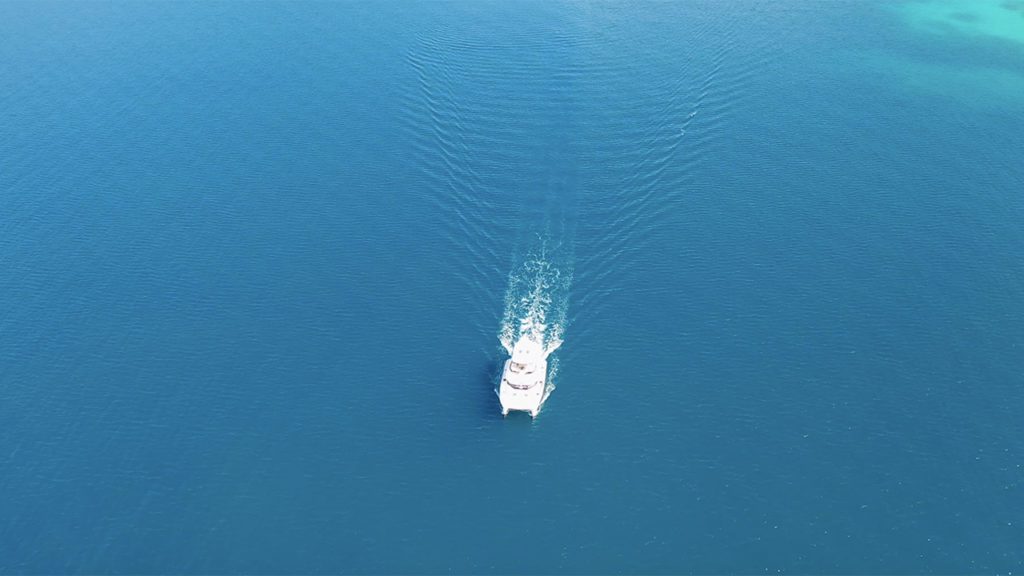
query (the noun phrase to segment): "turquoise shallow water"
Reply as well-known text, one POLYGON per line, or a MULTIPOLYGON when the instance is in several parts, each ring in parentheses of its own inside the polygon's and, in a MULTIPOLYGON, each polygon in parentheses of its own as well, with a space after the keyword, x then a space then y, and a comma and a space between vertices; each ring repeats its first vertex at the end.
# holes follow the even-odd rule
POLYGON ((1018 92, 1024 54, 1011 25, 986 34, 996 8, 943 25, 949 5, 785 2, 571 3, 7 3, 0 3, 0 421, 0 573, 1006 573, 1024 570, 1024 432, 1023 99, 1018 92), (539 269, 550 327, 561 332, 552 392, 539 418, 501 417, 493 389, 503 330, 521 314, 539 269))

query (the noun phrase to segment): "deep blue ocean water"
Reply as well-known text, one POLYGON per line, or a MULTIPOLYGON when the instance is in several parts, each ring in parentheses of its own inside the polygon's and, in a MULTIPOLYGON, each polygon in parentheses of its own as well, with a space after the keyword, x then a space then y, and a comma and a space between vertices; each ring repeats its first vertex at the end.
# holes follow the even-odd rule
POLYGON ((0 2, 0 573, 1009 573, 1024 570, 1024 91, 1024 45, 1010 36, 964 31, 971 14, 929 29, 913 24, 914 4, 718 1, 588 3, 0 2), (539 278, 551 328, 562 332, 551 394, 538 418, 500 414, 493 381, 504 354, 499 337, 539 278))

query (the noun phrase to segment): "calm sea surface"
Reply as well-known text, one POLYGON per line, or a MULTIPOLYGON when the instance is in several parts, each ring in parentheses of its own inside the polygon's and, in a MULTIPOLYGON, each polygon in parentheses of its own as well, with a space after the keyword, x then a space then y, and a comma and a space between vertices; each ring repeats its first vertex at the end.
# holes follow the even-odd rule
POLYGON ((1024 11, 1019 2, 930 2, 220 2, 0 2, 0 573, 988 573, 1024 571, 1024 11), (552 391, 539 417, 501 416, 493 388, 506 338, 527 313, 541 313, 561 346, 552 357, 552 391))

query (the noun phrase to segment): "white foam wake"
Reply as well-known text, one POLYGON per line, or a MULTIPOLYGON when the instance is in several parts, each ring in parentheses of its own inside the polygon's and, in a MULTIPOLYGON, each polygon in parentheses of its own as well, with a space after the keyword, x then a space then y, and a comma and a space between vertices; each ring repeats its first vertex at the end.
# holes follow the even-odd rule
POLYGON ((532 252, 510 273, 508 287, 505 297, 505 307, 499 339, 506 350, 511 354, 513 345, 521 336, 528 336, 544 345, 545 355, 549 355, 562 345, 566 324, 569 289, 573 272, 566 262, 560 263, 548 250, 545 241, 538 249, 532 252))

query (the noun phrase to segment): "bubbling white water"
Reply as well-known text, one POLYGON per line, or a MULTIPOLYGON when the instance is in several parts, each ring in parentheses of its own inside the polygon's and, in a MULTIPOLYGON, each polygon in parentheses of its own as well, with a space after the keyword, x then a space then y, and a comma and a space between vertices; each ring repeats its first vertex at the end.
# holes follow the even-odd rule
POLYGON ((565 263, 561 263, 549 253, 546 241, 539 248, 531 252, 511 271, 505 298, 505 308, 499 338, 503 346, 510 354, 515 343, 524 335, 541 343, 547 356, 562 345, 566 324, 569 289, 572 277, 572 269, 565 263))

